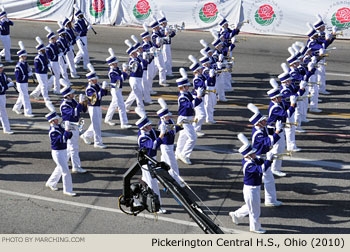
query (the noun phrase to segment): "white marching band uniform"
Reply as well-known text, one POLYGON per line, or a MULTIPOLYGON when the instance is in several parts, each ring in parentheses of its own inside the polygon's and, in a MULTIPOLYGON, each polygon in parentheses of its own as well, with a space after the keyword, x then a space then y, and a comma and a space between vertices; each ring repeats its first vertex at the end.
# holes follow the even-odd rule
MULTIPOLYGON (((11 130, 6 109, 6 92, 10 86, 11 87, 15 85, 14 84, 11 80, 11 79, 7 77, 3 70, 0 73, 0 120, 2 125, 3 131, 6 134, 13 134, 13 132, 11 130)), ((3 68, 3 66, 0 62, 0 68, 4 69, 3 68)))
POLYGON ((12 62, 11 57, 11 51, 10 53, 11 47, 10 27, 10 26, 14 26, 14 23, 10 20, 7 18, 7 14, 3 7, 4 6, 1 6, 0 13, 0 38, 4 47, 4 48, 0 53, 0 57, 5 57, 5 61, 10 62, 12 62))

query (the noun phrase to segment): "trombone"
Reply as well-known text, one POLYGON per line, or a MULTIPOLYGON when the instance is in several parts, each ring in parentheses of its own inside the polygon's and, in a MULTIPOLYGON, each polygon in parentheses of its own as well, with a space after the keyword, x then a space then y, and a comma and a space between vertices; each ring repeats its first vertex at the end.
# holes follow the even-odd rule
MULTIPOLYGON (((290 152, 280 153, 273 154, 273 159, 279 160, 283 160, 283 157, 287 156, 291 157, 292 155, 292 151, 288 151, 290 152)), ((260 156, 265 157, 266 157, 266 154, 264 154, 260 156)))
POLYGON ((166 125, 167 129, 167 131, 173 130, 175 127, 176 126, 184 127, 182 126, 185 124, 197 123, 198 122, 198 118, 194 119, 196 120, 189 120, 185 119, 180 122, 181 123, 173 124, 168 124, 166 125))
POLYGON ((322 83, 318 82, 308 82, 308 86, 316 85, 320 85, 322 83))
POLYGON ((205 90, 205 94, 213 93, 216 94, 216 90, 205 90))

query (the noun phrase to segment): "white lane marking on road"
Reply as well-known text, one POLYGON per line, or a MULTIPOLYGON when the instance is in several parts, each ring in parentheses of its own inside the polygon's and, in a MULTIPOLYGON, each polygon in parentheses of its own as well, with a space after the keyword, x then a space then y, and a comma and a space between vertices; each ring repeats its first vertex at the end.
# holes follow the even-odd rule
MULTIPOLYGON (((287 162, 293 162, 311 165, 318 167, 318 166, 331 168, 342 169, 346 170, 350 168, 350 164, 346 163, 342 163, 312 159, 299 158, 292 156, 293 157, 283 159, 287 162)), ((238 150, 234 149, 233 150, 216 148, 215 146, 200 145, 196 145, 194 149, 199 150, 210 151, 218 153, 229 154, 237 155, 237 158, 241 158, 240 154, 239 154, 238 150)), ((137 143, 137 136, 131 136, 120 134, 106 132, 102 132, 102 136, 117 139, 129 141, 137 143)), ((34 123, 31 125, 27 124, 26 126, 36 128, 41 129, 48 130, 48 125, 43 123, 34 123)), ((14 120, 14 124, 19 123, 14 120)), ((21 126, 25 126, 26 125, 22 123, 21 126)))
MULTIPOLYGON (((87 204, 76 202, 64 200, 41 196, 16 192, 0 189, 0 193, 10 195, 27 198, 45 201, 62 204, 78 207, 93 209, 95 210, 111 212, 125 215, 124 214, 121 210, 117 209, 99 206, 87 204)), ((166 217, 161 217, 163 216, 158 215, 157 219, 160 220, 177 224, 189 226, 198 227, 196 223, 188 221, 175 219, 166 217)), ((228 233, 232 233, 236 234, 243 233, 248 233, 246 232, 238 230, 222 227, 220 227, 222 230, 228 233)), ((138 216, 136 217, 139 217, 154 220, 156 216, 149 214, 142 214, 138 216)))

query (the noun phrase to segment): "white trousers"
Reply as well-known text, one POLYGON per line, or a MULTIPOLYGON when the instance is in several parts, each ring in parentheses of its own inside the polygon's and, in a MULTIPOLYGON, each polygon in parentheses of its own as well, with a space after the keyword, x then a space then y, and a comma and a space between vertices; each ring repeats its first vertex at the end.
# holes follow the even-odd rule
MULTIPOLYGON (((157 54, 158 55, 154 58, 155 64, 159 71, 159 84, 163 84, 166 83, 166 70, 163 56, 162 51, 158 51, 157 54)), ((156 72, 155 73, 156 75, 156 72)))
POLYGON ((87 38, 85 35, 84 37, 80 37, 80 38, 76 43, 78 47, 79 51, 77 53, 75 59, 74 57, 74 62, 75 64, 79 64, 81 60, 82 57, 83 59, 83 64, 84 68, 87 68, 87 64, 90 62, 88 52, 87 42, 87 38))
POLYGON ((111 102, 107 111, 107 113, 105 117, 105 121, 111 121, 116 110, 117 107, 118 109, 118 110, 120 122, 121 125, 124 125, 128 124, 128 120, 126 112, 123 98, 122 94, 122 90, 119 88, 111 88, 110 91, 112 98, 111 102))
MULTIPOLYGON (((273 146, 272 150, 271 150, 273 154, 284 153, 286 146, 285 134, 284 131, 281 133, 279 133, 280 138, 273 146)), ((273 171, 281 171, 282 161, 281 159, 274 159, 271 165, 271 168, 269 168, 273 171)))
POLYGON ((196 124, 194 121, 193 126, 196 132, 202 131, 201 130, 202 124, 203 124, 206 118, 206 116, 204 102, 202 102, 194 108, 195 112, 195 119, 199 119, 198 120, 196 124))
POLYGON ((24 109, 24 113, 27 115, 32 114, 32 109, 28 92, 28 83, 18 83, 17 81, 16 86, 19 93, 18 98, 13 108, 14 109, 20 111, 23 104, 24 109))
POLYGON ((70 74, 73 75, 71 74, 75 74, 77 73, 74 62, 74 51, 73 53, 74 47, 72 46, 70 46, 70 50, 66 53, 65 58, 67 63, 70 70, 70 74))
POLYGON ((59 56, 59 61, 58 59, 59 64, 60 72, 64 80, 68 82, 69 84, 70 82, 67 72, 67 63, 65 57, 65 55, 61 55, 63 56, 59 56))
POLYGON ((10 53, 11 45, 11 40, 10 35, 1 35, 0 37, 3 45, 4 47, 4 48, 0 53, 0 54, 3 58, 4 55, 6 61, 12 60, 11 59, 11 51, 10 53))
POLYGON ((55 163, 56 163, 56 167, 47 182, 47 184, 56 187, 56 186, 62 176, 63 187, 63 191, 66 192, 70 192, 70 194, 73 190, 72 182, 72 178, 69 169, 67 159, 67 150, 65 149, 63 150, 53 150, 51 151, 52 157, 55 163))
MULTIPOLYGON (((146 164, 147 165, 143 165, 141 171, 142 169, 142 179, 154 192, 155 193, 159 196, 160 205, 162 205, 161 197, 160 196, 160 192, 158 184, 158 180, 152 177, 148 169, 148 165, 146 164)), ((153 158, 155 158, 154 156, 153 158)))
POLYGON ((224 91, 231 91, 232 89, 232 77, 230 72, 224 72, 222 73, 224 77, 224 91))
POLYGON ((218 100, 224 100, 226 99, 225 96, 224 84, 225 86, 224 80, 224 76, 222 73, 218 75, 216 79, 216 88, 217 92, 218 100))
POLYGON ((10 124, 9 122, 7 113, 6 108, 6 95, 4 94, 2 95, 0 95, 0 119, 2 124, 3 132, 7 132, 11 131, 10 124))
POLYGON ((102 111, 100 106, 88 106, 88 110, 90 117, 91 121, 90 125, 86 131, 83 135, 88 138, 94 138, 94 144, 103 144, 102 141, 101 125, 102 121, 102 111))
MULTIPOLYGON (((189 158, 195 145, 197 137, 196 134, 195 130, 192 124, 183 124, 184 129, 180 131, 179 136, 177 142, 176 153, 189 158)), ((177 123, 180 123, 181 121, 184 117, 180 116, 179 115, 177 123)), ((192 121, 192 117, 187 117, 185 118, 192 121)))
POLYGON ((204 96, 204 105, 206 117, 206 122, 213 121, 214 119, 214 108, 216 104, 216 94, 211 92, 204 96))
MULTIPOLYGON (((286 139, 286 142, 287 150, 290 151, 296 148, 295 136, 295 132, 296 126, 294 125, 286 125, 286 127, 284 127, 286 139)), ((294 112, 292 116, 287 118, 286 121, 288 123, 295 123, 295 114, 294 112)))
POLYGON ((155 76, 156 70, 157 72, 157 67, 155 65, 155 60, 152 60, 150 64, 147 67, 147 78, 149 81, 149 86, 150 84, 149 88, 150 92, 152 92, 153 80, 155 76))
POLYGON ((261 227, 259 220, 261 210, 260 207, 260 192, 261 186, 254 186, 244 185, 243 189, 243 193, 245 204, 240 208, 234 212, 237 218, 242 218, 248 215, 249 215, 249 221, 250 231, 259 230, 261 227))
MULTIPOLYGON (((326 91, 326 76, 325 67, 324 65, 320 65, 317 69, 316 73, 317 75, 317 81, 320 82, 319 91, 321 93, 326 91)), ((323 59, 318 63, 325 63, 325 59, 323 59)))
POLYGON ((172 75, 172 61, 171 48, 171 44, 164 44, 163 47, 163 55, 165 66, 166 71, 166 75, 172 75))
MULTIPOLYGON (((318 104, 319 90, 319 85, 315 84, 314 84, 309 88, 310 96, 311 94, 310 103, 310 109, 314 109, 318 108, 318 104)), ((317 69, 316 72, 316 73, 310 77, 309 81, 311 82, 315 82, 317 81, 317 77, 316 75, 318 71, 317 69)))
POLYGON ((302 123, 303 118, 306 118, 306 115, 304 115, 305 109, 304 107, 305 105, 304 99, 306 99, 308 98, 304 95, 302 96, 303 100, 299 101, 297 101, 297 106, 295 112, 295 120, 298 124, 298 127, 300 127, 302 123))
POLYGON ((306 120, 307 119, 307 115, 309 104, 309 97, 308 99, 309 92, 309 88, 307 85, 305 88, 305 92, 303 96, 305 96, 304 100, 303 101, 304 105, 303 103, 303 115, 302 120, 306 120))
POLYGON ((71 160, 73 169, 79 169, 77 168, 81 167, 81 163, 79 155, 79 130, 77 126, 75 126, 71 131, 73 135, 72 134, 72 138, 68 139, 67 144, 67 160, 68 162, 70 158, 71 160))
POLYGON ((144 107, 142 89, 142 78, 129 77, 129 82, 131 89, 131 91, 126 101, 125 102, 125 107, 128 111, 136 99, 137 108, 138 107, 143 111, 144 111, 144 107))
POLYGON ((276 203, 277 199, 276 193, 276 189, 274 177, 272 172, 270 168, 263 173, 263 177, 262 177, 264 185, 265 203, 265 204, 272 203, 276 203))
POLYGON ((148 76, 148 71, 143 71, 142 82, 142 90, 144 102, 150 103, 152 101, 151 98, 150 91, 151 93, 151 87, 152 79, 149 79, 148 76))
MULTIPOLYGON (((50 99, 48 95, 49 85, 48 75, 46 74, 41 74, 35 73, 36 78, 38 82, 38 84, 36 88, 32 91, 32 94, 35 96, 39 96, 41 92, 41 94, 42 96, 45 101, 50 101, 50 99)), ((53 76, 51 76, 50 80, 52 83, 53 79, 53 76)))
POLYGON ((49 89, 51 89, 53 83, 53 91, 57 93, 60 93, 60 85, 59 81, 60 77, 60 66, 58 61, 56 62, 50 62, 51 67, 53 76, 52 83, 50 80, 49 83, 49 89))
POLYGON ((170 167, 171 169, 168 171, 169 173, 177 182, 179 185, 181 182, 181 180, 179 178, 179 170, 176 158, 175 157, 174 149, 174 145, 168 145, 162 144, 160 145, 161 155, 161 161, 167 163, 170 167))

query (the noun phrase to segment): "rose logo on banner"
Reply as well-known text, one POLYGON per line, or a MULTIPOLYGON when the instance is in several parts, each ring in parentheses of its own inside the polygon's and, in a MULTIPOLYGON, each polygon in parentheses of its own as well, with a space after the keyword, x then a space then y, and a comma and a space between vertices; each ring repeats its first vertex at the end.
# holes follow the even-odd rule
POLYGON ((40 11, 45 11, 51 8, 53 4, 53 0, 37 0, 37 6, 40 11))
POLYGON ((139 0, 135 6, 134 5, 133 12, 134 16, 139 20, 143 20, 147 19, 150 15, 152 11, 148 1, 144 0, 139 0))
POLYGON ((206 23, 211 23, 215 21, 218 15, 218 13, 217 6, 213 3, 209 2, 211 3, 207 3, 203 6, 204 7, 200 9, 199 14, 200 20, 201 20, 206 23))
POLYGON ((263 26, 266 26, 271 25, 276 17, 276 14, 275 14, 272 6, 267 4, 260 6, 258 10, 255 13, 255 21, 259 24, 263 26))
POLYGON ((101 17, 104 13, 105 9, 104 1, 102 0, 92 0, 92 4, 90 6, 90 13, 93 17, 97 18, 101 17))
POLYGON ((348 8, 344 7, 339 9, 332 15, 331 22, 334 27, 335 26, 339 28, 345 28, 350 27, 350 8, 348 8))

